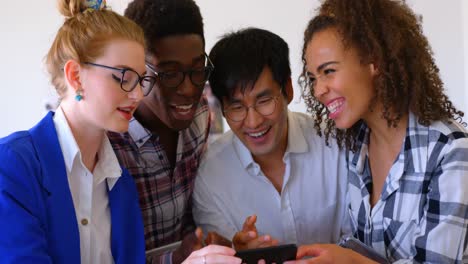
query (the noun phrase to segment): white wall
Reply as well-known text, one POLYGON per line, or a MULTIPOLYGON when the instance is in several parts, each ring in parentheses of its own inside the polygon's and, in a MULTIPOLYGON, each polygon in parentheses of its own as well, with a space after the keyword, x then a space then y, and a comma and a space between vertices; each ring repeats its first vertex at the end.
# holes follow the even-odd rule
POLYGON ((465 70, 464 74, 465 78, 465 90, 464 88, 465 94, 465 108, 464 108, 466 115, 466 119, 468 119, 468 1, 461 1, 463 2, 462 11, 463 23, 462 21, 463 26, 464 44, 464 59, 465 63, 464 66, 465 70))
POLYGON ((468 5, 466 0, 452 0, 448 1, 432 0, 410 0, 409 4, 415 12, 423 16, 423 29, 433 49, 436 62, 440 69, 440 73, 445 85, 447 95, 457 108, 463 111, 468 112, 468 80, 468 59, 465 55, 468 49, 464 47, 464 39, 468 39, 468 29, 466 25, 468 13, 467 9, 468 5))
POLYGON ((60 24, 60 20, 54 5, 54 1, 20 1, 3 1, 0 10, 0 34, 1 38, 0 47, 0 79, 2 111, 0 118, 0 138, 15 130, 28 128, 41 118, 44 113, 42 105, 44 98, 52 94, 42 62, 47 51, 60 24))
MULTIPOLYGON (((55 93, 50 85, 48 77, 42 65, 43 59, 63 19, 55 8, 55 0, 39 1, 30 0, 28 1, 4 1, 0 10, 0 33, 2 38, 0 49, 0 74, 3 109, 3 115, 0 115, 0 138, 18 129, 26 129, 35 124, 44 114, 44 99, 55 93)), ((303 31, 313 11, 318 4, 319 0, 298 0, 285 2, 280 0, 196 0, 204 17, 207 46, 208 51, 221 35, 229 30, 235 30, 240 27, 253 26, 264 28, 273 31, 282 37, 289 43, 291 52, 291 64, 293 72, 293 82, 296 86, 295 99, 290 106, 295 111, 305 111, 305 106, 299 98, 300 92, 297 82, 301 67, 300 57, 303 31)), ((464 0, 441 1, 437 0, 409 0, 416 12, 424 16, 424 31, 428 35, 450 97, 456 106, 468 113, 468 56, 464 51, 468 51, 468 25, 468 9, 468 1, 464 0)), ((107 0, 115 11, 122 13, 129 0, 107 0)))

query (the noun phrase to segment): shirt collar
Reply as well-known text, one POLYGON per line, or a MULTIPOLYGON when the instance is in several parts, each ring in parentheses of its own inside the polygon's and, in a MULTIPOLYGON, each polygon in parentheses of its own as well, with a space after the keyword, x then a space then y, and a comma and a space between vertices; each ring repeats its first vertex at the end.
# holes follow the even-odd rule
POLYGON ((235 134, 231 131, 227 133, 232 133, 233 137, 233 146, 238 156, 243 167, 246 169, 251 165, 255 163, 250 152, 247 148, 235 134))
POLYGON ((418 117, 413 113, 409 111, 408 125, 405 138, 405 142, 403 142, 402 150, 403 154, 400 153, 404 159, 405 168, 410 165, 415 172, 419 172, 424 173, 426 169, 426 165, 428 161, 429 157, 429 152, 430 138, 429 131, 431 126, 424 126, 418 122, 418 117), (410 154, 418 159, 411 158, 410 154))
POLYGON ((67 170, 67 174, 70 174, 73 167, 73 163, 77 154, 79 153, 79 149, 75 139, 72 133, 62 109, 60 105, 56 111, 53 118, 55 127, 56 129, 58 138, 64 159, 65 165, 67 170))
MULTIPOLYGON (((288 110, 288 145, 285 153, 305 153, 309 151, 309 145, 307 140, 304 134, 304 130, 301 126, 300 121, 296 119, 299 117, 292 112, 288 110)), ((311 131, 306 131, 309 133, 316 133, 311 131)))
MULTIPOLYGON (((75 162, 80 162, 82 166, 84 166, 81 159, 81 153, 69 125, 62 108, 59 106, 56 111, 53 118, 64 159, 65 164, 67 171, 67 175, 71 175, 74 163, 75 162)), ((104 138, 98 153, 99 160, 93 173, 96 177, 94 179, 96 184, 101 182, 107 178, 107 184, 110 191, 122 173, 122 171, 117 158, 106 135, 104 138)))
MULTIPOLYGON (((413 151, 410 149, 406 149, 405 145, 410 146, 414 144, 409 141, 418 140, 416 141, 423 140, 427 136, 429 128, 420 124, 416 115, 410 111, 408 115, 408 125, 405 136, 404 141, 402 144, 402 150, 398 155, 397 159, 401 160, 405 167, 408 166, 407 162, 412 162, 412 159, 406 157, 407 153, 413 151)), ((357 137, 357 151, 358 155, 354 155, 353 161, 353 165, 354 165, 358 174, 363 174, 365 168, 365 164, 368 153, 369 137, 370 130, 368 126, 363 122, 359 130, 357 137)), ((414 151, 425 151, 428 149, 418 147, 428 143, 416 143, 415 142, 414 151)), ((420 158, 426 160, 426 156, 422 155, 420 158)), ((414 166, 415 169, 420 167, 414 166)))
POLYGON ((141 123, 133 117, 130 121, 129 124, 129 128, 128 132, 130 136, 137 146, 139 148, 145 144, 146 142, 152 135, 151 131, 150 131, 144 127, 141 123))
POLYGON ((94 176, 95 174, 94 180, 95 186, 105 180, 107 180, 108 189, 112 190, 117 181, 122 174, 122 170, 120 166, 117 158, 109 140, 107 136, 104 136, 101 146, 98 152, 99 159, 94 170, 94 176))
POLYGON ((367 158, 369 139, 369 134, 370 130, 368 126, 362 120, 362 123, 359 129, 357 136, 357 143, 356 141, 357 147, 356 152, 353 156, 352 163, 353 165, 356 169, 356 173, 360 175, 362 175, 364 171, 365 167, 366 158, 367 158))
MULTIPOLYGON (((206 119, 208 118, 202 118, 201 115, 208 115, 208 107, 206 97, 202 96, 199 102, 193 119, 189 127, 185 129, 178 132, 179 136, 179 141, 181 141, 180 137, 188 133, 197 135, 201 135, 205 133, 206 119)), ((153 134, 150 130, 146 129, 138 120, 133 117, 132 118, 129 123, 128 133, 135 144, 139 148, 145 144, 153 135, 158 136, 157 134, 153 134)), ((179 153, 179 145, 177 150, 179 153)))

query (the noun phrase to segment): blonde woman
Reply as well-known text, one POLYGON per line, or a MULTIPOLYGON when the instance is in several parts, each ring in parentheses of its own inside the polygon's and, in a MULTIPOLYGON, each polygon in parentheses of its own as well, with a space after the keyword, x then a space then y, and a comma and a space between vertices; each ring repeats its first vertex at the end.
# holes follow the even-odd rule
POLYGON ((105 3, 88 2, 76 0, 60 0, 58 7, 65 18, 46 57, 46 63, 52 82, 62 100, 55 113, 50 112, 35 126, 29 130, 17 132, 0 140, 0 255, 1 263, 144 263, 144 242, 143 227, 135 185, 131 176, 119 164, 106 135, 106 131, 126 132, 131 117, 139 102, 152 86, 154 78, 145 76, 144 51, 144 38, 142 30, 133 22, 105 8, 105 3))

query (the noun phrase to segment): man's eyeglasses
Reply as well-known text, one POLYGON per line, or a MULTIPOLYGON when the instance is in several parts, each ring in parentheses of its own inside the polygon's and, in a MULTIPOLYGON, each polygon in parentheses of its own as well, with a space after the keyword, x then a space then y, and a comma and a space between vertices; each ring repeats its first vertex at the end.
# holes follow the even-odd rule
POLYGON ((141 76, 135 71, 131 69, 125 68, 117 68, 99 64, 88 62, 86 62, 83 64, 99 67, 116 71, 120 71, 120 75, 112 74, 112 78, 119 82, 120 82, 120 86, 122 90, 126 92, 130 92, 134 90, 137 85, 140 84, 142 91, 145 96, 149 94, 153 86, 156 81, 155 77, 151 76, 146 76, 148 75, 141 76))
POLYGON ((243 121, 247 116, 249 108, 253 108, 256 112, 264 116, 270 115, 275 111, 279 97, 283 95, 279 95, 277 96, 273 96, 263 97, 250 106, 246 106, 241 103, 235 103, 231 104, 223 111, 226 117, 232 121, 237 122, 243 121))
POLYGON ((177 88, 184 80, 187 74, 188 75, 193 85, 198 86, 196 87, 201 87, 205 84, 214 68, 213 64, 209 58, 206 53, 204 55, 206 59, 206 65, 201 68, 197 69, 192 69, 184 71, 157 71, 153 65, 146 63, 147 68, 157 77, 161 85, 168 88, 177 88))

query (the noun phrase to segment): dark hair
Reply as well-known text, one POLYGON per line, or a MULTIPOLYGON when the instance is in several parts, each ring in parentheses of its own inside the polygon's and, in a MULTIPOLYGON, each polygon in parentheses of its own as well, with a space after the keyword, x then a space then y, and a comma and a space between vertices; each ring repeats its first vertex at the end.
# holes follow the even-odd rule
POLYGON ((192 34, 198 34, 202 39, 205 44, 203 25, 203 21, 198 5, 192 0, 134 0, 129 4, 124 12, 125 16, 133 20, 143 29, 146 42, 147 51, 154 54, 154 44, 157 40, 168 36, 192 34))
POLYGON ((312 113, 315 121, 315 126, 320 136, 323 128, 327 144, 330 136, 337 138, 339 144, 353 150, 357 132, 362 121, 358 122, 350 128, 345 130, 336 129, 334 121, 328 118, 328 109, 313 96, 314 92, 307 82, 305 53, 307 46, 314 34, 329 28, 335 28, 342 38, 344 48, 355 48, 363 63, 373 63, 379 72, 375 82, 376 99, 384 105, 382 115, 387 121, 389 127, 397 125, 402 116, 411 111, 418 117, 418 122, 426 126, 434 121, 456 119, 460 121, 464 113, 456 109, 443 90, 443 84, 439 75, 439 70, 434 61, 433 53, 427 39, 423 34, 419 19, 404 2, 392 0, 361 0, 357 1, 325 0, 319 10, 319 15, 310 21, 304 34, 304 43, 302 53, 303 70, 299 80, 308 111, 312 113))
MULTIPOLYGON (((271 70, 274 80, 283 88, 290 78, 291 74, 289 59, 289 49, 287 44, 282 38, 275 34, 266 30, 255 28, 247 28, 238 31, 229 33, 223 36, 214 46, 211 51, 209 56, 215 67, 209 79, 213 94, 222 102, 223 97, 231 97, 234 93, 236 88, 240 87, 243 93, 248 86, 253 86, 266 65, 271 70)), ((285 95, 284 88, 282 93, 285 95)))

